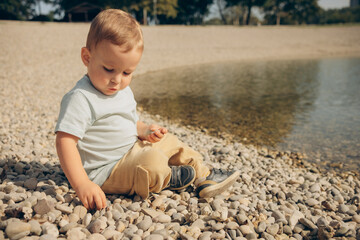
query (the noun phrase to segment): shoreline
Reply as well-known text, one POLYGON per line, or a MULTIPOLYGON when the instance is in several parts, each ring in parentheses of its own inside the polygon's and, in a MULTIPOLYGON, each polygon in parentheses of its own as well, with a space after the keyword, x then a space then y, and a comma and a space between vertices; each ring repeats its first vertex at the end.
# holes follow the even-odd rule
MULTIPOLYGON (((246 146, 238 142, 228 142, 223 139, 207 135, 204 131, 187 128, 141 111, 141 119, 150 122, 157 122, 166 126, 182 140, 202 154, 206 163, 213 167, 240 171, 240 177, 234 185, 222 194, 210 199, 199 199, 192 188, 182 192, 165 190, 144 200, 137 196, 107 195, 107 208, 102 211, 88 211, 82 206, 61 170, 56 154, 54 130, 61 98, 85 72, 80 59, 80 49, 83 45, 89 24, 47 24, 19 22, 0 24, 0 41, 0 82, 0 103, 2 107, 0 118, 0 238, 25 239, 152 239, 249 239, 262 238, 266 239, 345 238, 355 239, 360 237, 360 180, 352 174, 342 177, 330 172, 319 173, 315 167, 302 162, 301 156, 264 152, 252 146, 246 146)), ((174 67, 228 60, 236 61, 240 58, 257 60, 268 58, 275 59, 286 55, 301 56, 313 51, 317 54, 349 54, 351 49, 360 56, 360 26, 319 29, 287 28, 276 29, 264 28, 178 27, 144 27, 144 34, 148 42, 138 74, 174 67), (332 46, 337 49, 326 49, 332 46)))

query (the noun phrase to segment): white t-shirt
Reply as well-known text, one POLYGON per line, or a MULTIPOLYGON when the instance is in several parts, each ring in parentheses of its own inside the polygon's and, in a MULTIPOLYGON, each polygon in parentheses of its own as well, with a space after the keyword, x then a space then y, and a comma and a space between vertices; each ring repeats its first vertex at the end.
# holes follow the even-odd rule
POLYGON ((79 140, 77 145, 85 171, 88 175, 89 179, 100 186, 106 181, 115 165, 133 146, 137 139, 137 125, 138 117, 136 111, 136 102, 129 86, 113 95, 109 96, 103 94, 94 87, 86 74, 82 79, 78 81, 74 88, 67 93, 62 99, 60 112, 55 130, 55 132, 60 131, 76 136, 79 140))

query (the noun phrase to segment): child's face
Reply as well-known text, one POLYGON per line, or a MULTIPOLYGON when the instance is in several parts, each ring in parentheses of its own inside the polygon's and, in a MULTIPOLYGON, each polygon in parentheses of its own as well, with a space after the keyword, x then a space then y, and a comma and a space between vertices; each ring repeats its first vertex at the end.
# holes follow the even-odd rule
POLYGON ((130 84, 132 76, 140 60, 143 50, 135 48, 127 52, 124 52, 121 46, 116 45, 107 40, 103 40, 95 47, 90 50, 86 47, 82 48, 81 55, 83 61, 88 70, 88 75, 95 88, 106 95, 112 95, 128 86, 130 84))

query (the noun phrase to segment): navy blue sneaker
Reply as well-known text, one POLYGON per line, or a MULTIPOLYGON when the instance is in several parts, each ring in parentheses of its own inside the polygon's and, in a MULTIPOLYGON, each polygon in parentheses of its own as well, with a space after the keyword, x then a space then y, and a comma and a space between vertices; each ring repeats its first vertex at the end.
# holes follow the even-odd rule
POLYGON ((179 190, 184 189, 190 185, 195 181, 196 174, 195 170, 192 166, 186 165, 182 165, 180 166, 171 166, 171 176, 168 188, 171 190, 179 190))
POLYGON ((236 181, 240 174, 240 172, 236 171, 228 171, 220 169, 212 169, 210 174, 209 175, 203 182, 199 183, 196 189, 197 192, 199 197, 204 198, 208 198, 213 197, 223 192, 233 185, 235 181, 236 181))

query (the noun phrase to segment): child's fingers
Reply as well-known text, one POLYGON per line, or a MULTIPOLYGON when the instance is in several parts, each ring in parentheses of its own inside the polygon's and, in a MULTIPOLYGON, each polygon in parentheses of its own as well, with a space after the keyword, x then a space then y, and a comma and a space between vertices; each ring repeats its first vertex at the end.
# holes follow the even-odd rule
POLYGON ((85 199, 81 200, 83 204, 86 209, 89 209, 89 205, 86 197, 85 199))
POLYGON ((102 192, 102 198, 101 196, 102 201, 102 205, 103 203, 102 207, 105 208, 107 204, 106 203, 106 197, 104 192, 102 192))
POLYGON ((90 209, 95 209, 96 208, 94 200, 92 196, 89 196, 88 199, 88 204, 90 209))
POLYGON ((159 131, 157 131, 153 133, 155 136, 155 137, 159 138, 159 141, 164 135, 159 131))
MULTIPOLYGON (((102 197, 98 194, 97 193, 94 197, 95 205, 96 203, 96 208, 97 210, 101 210, 103 208, 103 204, 102 197)), ((95 209, 95 206, 94 207, 95 209)))

